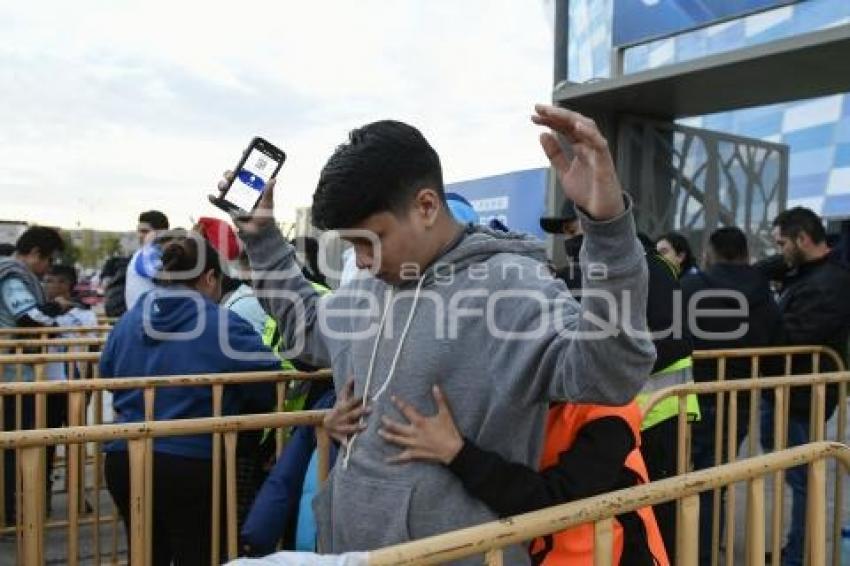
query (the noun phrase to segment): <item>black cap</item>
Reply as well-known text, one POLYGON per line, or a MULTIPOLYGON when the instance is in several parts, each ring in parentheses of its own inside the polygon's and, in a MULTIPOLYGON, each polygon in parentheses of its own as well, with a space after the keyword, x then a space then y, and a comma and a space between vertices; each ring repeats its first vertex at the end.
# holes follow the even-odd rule
POLYGON ((570 200, 566 200, 563 205, 559 216, 549 216, 540 218, 540 227, 546 232, 554 234, 559 234, 563 233, 563 223, 568 222, 572 222, 578 218, 574 203, 570 200))

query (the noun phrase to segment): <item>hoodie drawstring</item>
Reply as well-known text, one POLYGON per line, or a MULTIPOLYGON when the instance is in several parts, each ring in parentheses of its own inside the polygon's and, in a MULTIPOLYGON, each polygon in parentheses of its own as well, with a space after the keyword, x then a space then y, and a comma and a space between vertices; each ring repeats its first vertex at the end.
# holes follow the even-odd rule
MULTIPOLYGON (((393 378, 398 360, 414 316, 425 277, 423 275, 418 282, 409 314, 402 332, 385 381, 371 399, 374 403, 385 392, 393 378)), ((393 292, 388 301, 381 318, 370 358, 362 402, 362 408, 366 407, 369 400, 369 393, 379 344, 385 325, 388 314, 395 297, 393 292)), ((353 445, 360 433, 355 433, 345 446, 345 453, 343 461, 343 468, 347 470, 350 457, 353 450, 353 445)))

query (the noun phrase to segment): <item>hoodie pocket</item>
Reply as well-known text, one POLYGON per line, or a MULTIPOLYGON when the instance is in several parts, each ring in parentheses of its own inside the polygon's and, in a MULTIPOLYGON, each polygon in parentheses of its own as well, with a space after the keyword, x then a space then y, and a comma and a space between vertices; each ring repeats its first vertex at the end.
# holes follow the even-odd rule
MULTIPOLYGON (((334 526, 327 525, 324 530, 331 535, 331 551, 335 553, 370 550, 410 540, 408 520, 412 487, 402 484, 376 479, 347 476, 344 481, 337 480, 329 491, 333 493, 333 501, 319 502, 324 506, 323 511, 332 513, 334 526)), ((331 514, 327 513, 324 518, 330 519, 331 514)))

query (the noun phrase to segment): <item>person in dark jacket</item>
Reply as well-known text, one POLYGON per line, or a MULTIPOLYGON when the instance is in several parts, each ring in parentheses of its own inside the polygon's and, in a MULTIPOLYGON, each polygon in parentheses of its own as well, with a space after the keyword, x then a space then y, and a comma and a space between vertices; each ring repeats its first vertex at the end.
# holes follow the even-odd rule
MULTIPOLYGON (((690 337, 679 321, 678 311, 682 309, 676 301, 680 288, 676 268, 656 250, 649 238, 642 234, 638 235, 644 247, 649 274, 649 290, 647 304, 647 326, 653 334, 652 339, 657 355, 650 377, 638 397, 638 402, 645 411, 644 405, 652 393, 664 388, 691 382, 691 355, 693 347, 690 337)), ((669 398, 645 412, 641 428, 641 450, 651 482, 677 475, 678 441, 677 430, 678 402, 677 398, 669 398)), ((676 502, 655 504, 654 511, 669 556, 675 557, 676 525, 676 502)), ((699 419, 699 408, 696 396, 687 397, 687 409, 689 420, 699 419)))
POLYGON ((564 281, 569 289, 573 291, 581 289, 581 273, 579 259, 579 252, 582 246, 584 238, 573 201, 566 200, 558 216, 540 217, 540 226, 545 232, 564 237, 564 246, 567 263, 555 272, 555 276, 564 281))
MULTIPOLYGON (((231 311, 222 309, 217 304, 221 294, 222 271, 219 257, 208 241, 196 235, 175 238, 163 246, 162 266, 157 275, 157 287, 143 295, 115 325, 103 350, 100 363, 101 375, 106 378, 117 377, 199 374, 279 369, 279 361, 264 344, 250 324, 231 311)), ((153 481, 156 488, 153 495, 153 565, 210 563, 211 539, 212 463, 212 437, 208 434, 154 439, 153 481)), ((212 417, 212 387, 175 387, 157 389, 153 411, 155 420, 212 417)), ((127 446, 123 440, 106 444, 105 472, 108 488, 129 531, 130 497, 127 446)), ((223 415, 271 411, 275 399, 274 384, 255 384, 225 387, 222 406, 223 415)), ((114 392, 114 408, 118 424, 144 421, 144 398, 142 390, 123 390, 114 392)))
POLYGON ((692 250, 690 244, 685 236, 677 232, 668 232, 660 237, 656 243, 657 252, 669 262, 677 268, 677 276, 681 278, 686 275, 698 272, 697 262, 692 250))
MULTIPOLYGON (((830 347, 846 358, 847 341, 850 328, 850 272, 838 262, 831 260, 824 227, 819 217, 811 209, 796 207, 780 213, 773 222, 773 238, 791 272, 784 278, 778 304, 781 315, 781 325, 784 345, 820 345, 830 347)), ((806 503, 807 473, 804 465, 787 471, 785 478, 793 492, 791 527, 783 554, 783 565, 802 564, 806 503)), ((798 387, 793 389, 790 396, 790 413, 788 417, 788 446, 805 444, 811 439, 809 430, 811 389, 798 387)), ((767 401, 762 406, 762 442, 767 449, 773 448, 773 402, 767 401)), ((809 374, 813 369, 810 356, 798 356, 793 360, 792 374, 809 374)), ((830 418, 837 404, 837 389, 831 385, 826 392, 825 419, 830 418)), ((833 371, 837 368, 828 358, 822 356, 819 371, 833 371)))
MULTIPOLYGON (((749 264, 749 253, 746 235, 737 227, 724 227, 714 231, 709 237, 706 270, 682 278, 683 303, 693 316, 690 331, 695 349, 704 350, 770 346, 778 344, 781 338, 779 311, 770 290, 767 279, 757 268, 749 264)), ((699 396, 701 419, 692 426, 692 459, 695 470, 715 466, 715 451, 716 395, 699 396)), ((713 517, 713 495, 711 491, 700 493, 700 564, 711 564, 711 532, 713 517)), ((743 391, 737 397, 737 434, 734 445, 739 445, 747 433, 749 420, 749 395, 743 391)), ((752 377, 750 358, 731 358, 726 361, 724 379, 743 379, 752 377)), ((709 382, 718 380, 717 362, 713 360, 695 360, 693 364, 694 381, 709 382)), ((760 369, 763 376, 776 372, 763 365, 760 369)), ((720 513, 720 529, 722 533, 724 513, 720 513)), ((725 437, 719 449, 723 450, 728 443, 725 437)), ((728 428, 723 424, 724 435, 728 428)), ((724 455, 721 462, 728 461, 724 455)))
MULTIPOLYGON (((676 332, 677 306, 673 298, 680 292, 677 266, 669 263, 656 249, 651 240, 644 234, 638 234, 644 248, 649 277, 647 305, 647 327, 653 334, 653 344, 656 350, 656 357, 650 377, 639 398, 639 402, 646 400, 650 394, 661 388, 690 381, 690 358, 693 348, 690 338, 686 332, 676 332)), ((672 403, 668 402, 657 406, 646 415, 642 427, 641 451, 651 481, 655 481, 675 475, 678 455, 677 444, 677 425, 678 405, 676 400, 672 403)), ((564 280, 571 291, 579 297, 581 293, 581 273, 577 255, 583 239, 581 233, 569 237, 569 206, 565 206, 559 218, 541 218, 541 226, 553 230, 561 226, 568 238, 565 243, 568 256, 574 253, 574 258, 555 275, 564 280)), ((674 557, 675 547, 675 502, 655 505, 654 511, 669 555, 674 557)), ((698 405, 694 396, 689 401, 689 415, 694 419, 698 417, 698 405)))

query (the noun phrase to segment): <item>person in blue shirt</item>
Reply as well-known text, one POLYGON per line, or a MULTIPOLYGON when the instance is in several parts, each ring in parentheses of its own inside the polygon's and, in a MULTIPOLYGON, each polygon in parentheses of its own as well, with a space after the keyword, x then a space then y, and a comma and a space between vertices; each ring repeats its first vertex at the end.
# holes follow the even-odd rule
MULTIPOLYGON (((143 295, 115 325, 104 348, 100 363, 101 375, 106 378, 241 372, 279 369, 279 362, 248 323, 234 313, 219 306, 222 280, 221 260, 209 242, 195 233, 170 239, 162 248, 162 266, 157 275, 157 287, 143 295)), ((152 564, 210 564, 211 539, 212 463, 212 435, 165 437, 154 440, 152 564)), ((208 387, 157 388, 153 412, 155 420, 212 417, 212 387, 208 387)), ((129 530, 129 467, 126 442, 117 441, 106 444, 105 473, 108 488, 129 530)), ((273 383, 226 386, 223 398, 224 415, 267 412, 273 408, 275 397, 273 383)), ((144 420, 143 390, 114 391, 115 422, 138 422, 144 420)))

